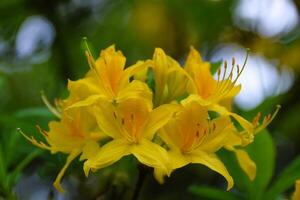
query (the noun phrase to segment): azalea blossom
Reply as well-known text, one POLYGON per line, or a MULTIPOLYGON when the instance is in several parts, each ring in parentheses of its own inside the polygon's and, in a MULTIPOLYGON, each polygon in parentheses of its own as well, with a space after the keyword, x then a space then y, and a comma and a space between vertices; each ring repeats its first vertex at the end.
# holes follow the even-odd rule
POLYGON ((141 163, 154 169, 154 176, 160 183, 175 170, 192 163, 202 164, 220 174, 227 180, 227 190, 233 187, 234 181, 223 163, 216 154, 222 148, 234 152, 241 168, 252 181, 256 175, 256 165, 244 148, 253 142, 256 134, 269 125, 279 111, 279 106, 273 115, 268 115, 261 120, 260 112, 251 122, 234 112, 231 108, 232 101, 242 87, 236 83, 245 66, 248 54, 242 67, 236 66, 234 58, 230 69, 225 62, 224 68, 218 70, 216 80, 211 72, 210 63, 203 61, 198 51, 192 47, 183 67, 160 48, 155 49, 152 60, 140 61, 131 66, 125 67, 126 59, 120 51, 116 51, 113 45, 100 52, 100 57, 95 60, 87 50, 86 54, 90 69, 83 79, 68 82, 69 95, 67 99, 57 102, 57 107, 52 106, 43 95, 42 97, 46 105, 59 120, 50 122, 49 131, 39 130, 47 142, 42 142, 21 132, 31 143, 52 153, 60 152, 68 154, 67 161, 55 180, 54 185, 59 191, 63 191, 60 182, 67 168, 74 159, 80 155, 80 160, 84 160, 83 170, 87 176, 90 171, 95 171, 111 165, 127 155, 132 155, 141 163), (154 87, 147 85, 150 71, 153 75, 154 87), (236 121, 240 127, 235 126, 236 121))
POLYGON ((69 81, 68 88, 71 93, 73 92, 80 96, 80 99, 69 107, 79 107, 92 105, 100 99, 103 99, 107 101, 117 103, 127 99, 136 98, 145 98, 151 101, 151 94, 150 90, 147 85, 143 82, 136 80, 131 81, 129 80, 131 76, 147 67, 147 62, 139 61, 135 64, 124 69, 125 65, 126 59, 120 51, 116 51, 114 45, 113 45, 100 52, 100 57, 95 61, 88 51, 86 51, 86 55, 90 66, 90 69, 83 79, 75 80, 77 81, 69 81))
MULTIPOLYGON (((224 146, 224 142, 232 130, 232 125, 229 117, 221 117, 214 119, 210 119, 207 108, 202 106, 197 101, 188 101, 187 103, 183 103, 180 107, 180 109, 174 117, 160 130, 160 136, 170 149, 169 151, 172 170, 180 168, 190 163, 196 163, 204 165, 219 173, 224 176, 228 183, 228 190, 233 186, 233 180, 226 168, 215 153, 224 146)), ((159 181, 163 183, 163 174, 160 169, 156 169, 155 173, 159 181)))
POLYGON ((162 126, 166 124, 173 114, 176 105, 166 105, 160 106, 152 110, 148 103, 143 99, 129 99, 127 100, 115 105, 105 101, 101 101, 93 108, 99 127, 113 139, 106 144, 97 152, 96 156, 87 160, 84 165, 86 176, 91 168, 94 171, 110 165, 116 162, 124 156, 132 154, 142 163, 150 167, 155 167, 161 169, 167 174, 169 174, 169 158, 165 149, 152 141, 154 135, 162 126))
MULTIPOLYGON (((75 158, 81 154, 80 160, 84 160, 89 158, 95 154, 100 147, 98 143, 99 140, 104 137, 103 133, 99 129, 94 116, 84 110, 80 109, 74 109, 68 113, 65 108, 72 103, 70 101, 69 99, 62 102, 59 110, 50 106, 51 111, 52 111, 60 116, 59 121, 51 121, 48 126, 49 126, 49 131, 42 130, 39 128, 40 133, 45 137, 46 143, 36 140, 33 136, 29 137, 21 131, 24 137, 30 141, 33 144, 43 149, 49 150, 52 153, 62 152, 68 155, 66 162, 54 182, 54 186, 58 191, 62 192, 64 191, 60 183, 63 176, 66 170, 70 164, 75 158)), ((51 105, 48 102, 47 105, 51 105)))

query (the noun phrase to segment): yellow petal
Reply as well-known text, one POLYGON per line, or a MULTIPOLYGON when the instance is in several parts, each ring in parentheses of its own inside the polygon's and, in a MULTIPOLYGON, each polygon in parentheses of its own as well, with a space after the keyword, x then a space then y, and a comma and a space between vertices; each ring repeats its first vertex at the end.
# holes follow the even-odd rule
POLYGON ((99 99, 102 99, 109 100, 106 96, 102 95, 98 95, 98 94, 96 95, 91 95, 85 99, 83 100, 78 101, 75 103, 71 105, 66 108, 67 110, 69 109, 83 107, 91 106, 97 103, 98 101, 99 103, 99 99))
POLYGON ((256 176, 256 166, 255 162, 251 159, 246 151, 238 149, 237 149, 234 151, 237 157, 239 164, 244 172, 246 173, 250 180, 254 180, 256 176))
POLYGON ((293 195, 292 200, 300 200, 300 180, 297 180, 295 184, 295 191, 293 195))
POLYGON ((206 152, 198 151, 197 152, 193 152, 193 153, 190 158, 192 163, 197 163, 202 164, 213 170, 218 173, 222 175, 227 181, 227 190, 230 190, 233 186, 234 182, 231 176, 224 165, 220 160, 215 154, 207 154, 206 152))
POLYGON ((79 150, 75 150, 70 153, 70 154, 67 158, 67 160, 65 164, 59 173, 55 180, 53 184, 56 189, 63 194, 64 190, 61 186, 61 184, 60 184, 64 174, 65 174, 65 172, 68 167, 71 163, 80 153, 80 151, 79 150))
POLYGON ((70 100, 73 102, 79 99, 84 99, 90 96, 95 94, 107 96, 106 90, 103 88, 102 84, 100 84, 98 76, 93 71, 89 71, 86 77, 85 78, 74 81, 68 81, 68 89, 70 92, 70 97, 69 95, 68 99, 73 99, 75 100, 70 100))
POLYGON ((113 96, 117 95, 117 94, 120 89, 120 83, 123 75, 126 59, 122 54, 120 51, 115 51, 115 50, 114 46, 111 46, 106 49, 101 51, 101 55, 100 56, 96 61, 95 66, 96 64, 96 71, 105 89, 113 96))
POLYGON ((203 62, 201 57, 198 51, 191 47, 190 51, 185 64, 185 69, 192 78, 195 85, 197 89, 197 94, 201 96, 201 97, 205 99, 209 97, 213 92, 216 86, 217 82, 216 82, 211 74, 210 69, 210 64, 207 62, 203 62))
POLYGON ((147 73, 149 65, 152 62, 150 61, 145 61, 147 62, 139 61, 137 63, 125 69, 124 72, 123 76, 120 82, 122 89, 127 83, 128 85, 130 77, 137 75, 138 76, 143 76, 144 81, 143 82, 145 81, 147 77, 147 73))
POLYGON ((170 161, 166 150, 157 144, 154 143, 148 140, 144 139, 145 140, 142 140, 137 144, 131 146, 130 150, 133 155, 142 163, 147 166, 161 169, 165 173, 169 175, 170 171, 170 161))
POLYGON ((166 84, 168 71, 168 61, 167 57, 165 53, 162 49, 158 48, 156 48, 153 57, 154 66, 153 70, 155 77, 155 105, 159 105, 160 102, 164 92, 166 84))
POLYGON ((99 127, 105 134, 113 138, 118 138, 122 137, 121 133, 122 131, 122 127, 120 127, 120 125, 116 120, 116 108, 109 102, 100 100, 98 104, 93 109, 96 120, 99 127))
POLYGON ((227 138, 231 131, 231 127, 232 125, 229 117, 220 117, 213 120, 212 121, 213 124, 215 124, 215 128, 214 131, 207 135, 203 142, 201 144, 200 149, 206 152, 212 152, 212 153, 217 151, 222 147, 223 147, 227 138))
POLYGON ((131 82, 124 88, 120 91, 116 100, 119 103, 128 99, 141 98, 142 98, 149 102, 149 107, 152 108, 152 93, 150 89, 146 84, 142 82, 137 80, 134 80, 131 82))
MULTIPOLYGON (((144 82, 146 82, 148 77, 148 72, 149 68, 148 67, 144 67, 143 69, 139 71, 134 74, 134 79, 137 80, 144 82)), ((150 63, 152 62, 147 62, 150 63)), ((151 65, 153 64, 148 64, 151 65)))
POLYGON ((164 177, 167 175, 163 172, 165 171, 159 168, 155 168, 154 171, 154 178, 161 184, 165 183, 164 182, 164 177))
MULTIPOLYGON (((170 158, 171 164, 171 169, 170 173, 175 170, 182 167, 187 166, 185 165, 189 164, 188 158, 187 158, 179 151, 175 150, 171 150, 167 152, 170 158)), ((163 169, 159 168, 155 168, 154 171, 154 176, 157 181, 161 184, 165 183, 164 182, 164 177, 168 175, 163 169)))
POLYGON ((90 169, 95 170, 103 168, 108 166, 116 162, 122 158, 122 157, 130 154, 129 149, 129 145, 127 141, 126 140, 118 139, 114 139, 106 144, 100 148, 99 152, 93 157, 88 159, 84 164, 84 171, 86 175, 87 176, 88 176, 90 169))
POLYGON ((189 156, 186 156, 186 154, 183 154, 181 151, 171 150, 168 152, 171 160, 171 164, 172 170, 173 170, 183 167, 188 164, 190 163, 189 156))
POLYGON ((213 110, 224 116, 230 116, 232 117, 244 128, 243 141, 244 144, 242 145, 246 145, 252 142, 253 142, 254 134, 254 128, 253 124, 248 121, 239 115, 235 113, 231 112, 230 112, 225 108, 219 105, 215 104, 211 106, 211 110, 213 110))
POLYGON ((99 151, 100 150, 100 146, 99 145, 96 141, 90 140, 91 141, 87 141, 82 149, 82 156, 81 154, 80 159, 81 161, 87 159, 94 157, 99 151))
POLYGON ((154 134, 170 120, 173 114, 177 111, 179 106, 175 104, 166 104, 155 108, 151 113, 150 111, 150 115, 142 131, 143 136, 148 139, 150 140, 152 139, 154 134))

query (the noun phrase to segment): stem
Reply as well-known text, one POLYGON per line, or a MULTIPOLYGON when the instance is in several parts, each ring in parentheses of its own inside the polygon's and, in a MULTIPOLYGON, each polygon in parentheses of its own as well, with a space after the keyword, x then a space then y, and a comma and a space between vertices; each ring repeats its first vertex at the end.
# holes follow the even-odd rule
POLYGON ((139 165, 139 174, 138 179, 136 183, 135 189, 133 195, 132 200, 138 200, 142 187, 146 177, 149 172, 149 168, 148 167, 143 165, 139 165))

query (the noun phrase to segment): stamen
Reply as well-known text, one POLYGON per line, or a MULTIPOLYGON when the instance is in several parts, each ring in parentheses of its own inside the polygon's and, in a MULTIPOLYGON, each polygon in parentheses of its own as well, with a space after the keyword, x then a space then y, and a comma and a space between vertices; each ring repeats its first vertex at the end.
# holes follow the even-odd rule
POLYGON ((257 112, 259 113, 254 117, 253 122, 252 122, 254 126, 257 126, 260 118, 261 118, 261 112, 257 112))
POLYGON ((83 37, 83 42, 86 48, 86 52, 87 50, 88 52, 92 57, 92 54, 89 47, 87 40, 87 37, 83 37))
POLYGON ((239 73, 240 68, 238 64, 237 66, 237 74, 239 74, 239 73))
POLYGON ((51 105, 44 93, 45 92, 41 91, 41 96, 42 100, 47 107, 50 111, 51 112, 56 116, 59 118, 61 118, 61 114, 55 107, 51 105))
POLYGON ((220 81, 220 78, 221 70, 219 67, 217 71, 218 78, 218 82, 217 83, 221 82, 220 81))
POLYGON ((48 137, 48 133, 44 130, 43 131, 39 125, 36 125, 36 127, 41 134, 45 137, 48 137))
POLYGON ((121 120, 122 125, 126 124, 125 123, 125 121, 123 117, 121 120))
POLYGON ((227 65, 227 64, 226 60, 224 64, 225 71, 223 75, 222 82, 221 84, 220 81, 220 68, 218 71, 218 79, 217 86, 215 90, 214 95, 209 98, 217 98, 219 99, 223 97, 229 93, 234 87, 238 79, 242 73, 246 65, 249 55, 249 49, 247 49, 247 52, 245 60, 241 69, 239 65, 236 66, 237 74, 237 75, 234 80, 232 80, 233 76, 233 71, 235 64, 235 60, 236 59, 232 58, 232 68, 230 73, 226 80, 227 81, 225 81, 225 77, 227 65), (225 82, 224 84, 224 80, 225 82))
POLYGON ((265 117, 264 118, 262 125, 258 127, 255 129, 255 133, 258 133, 259 132, 270 124, 278 113, 281 107, 280 105, 277 105, 275 112, 271 115, 272 114, 269 114, 265 117))
POLYGON ((227 69, 227 61, 225 61, 224 64, 224 70, 223 74, 222 81, 225 80, 226 73, 227 69))
POLYGON ((30 142, 34 145, 41 148, 49 150, 51 150, 51 148, 47 145, 42 142, 38 142, 33 136, 30 137, 21 130, 21 128, 17 128, 17 131, 21 134, 30 142))

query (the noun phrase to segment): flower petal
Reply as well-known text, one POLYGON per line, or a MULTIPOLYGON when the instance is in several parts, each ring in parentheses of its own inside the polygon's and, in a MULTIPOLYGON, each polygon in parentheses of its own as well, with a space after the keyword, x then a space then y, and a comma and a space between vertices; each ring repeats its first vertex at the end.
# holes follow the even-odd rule
POLYGON ((197 163, 202 164, 215 171, 223 176, 227 181, 227 190, 231 189, 233 186, 234 182, 231 176, 224 165, 215 154, 209 154, 205 152, 201 151, 196 151, 198 152, 193 152, 190 157, 192 163, 197 163))
POLYGON ((99 94, 95 95, 91 95, 85 99, 84 100, 80 100, 66 108, 66 110, 73 108, 85 107, 94 105, 95 104, 100 100, 98 99, 106 99, 108 100, 106 96, 102 95, 98 95, 99 94))
POLYGON ((141 61, 139 61, 135 64, 125 69, 124 72, 123 76, 120 82, 121 88, 123 88, 127 83, 128 85, 129 81, 130 77, 134 76, 134 75, 142 73, 146 76, 147 70, 149 66, 149 64, 153 61, 149 61, 149 60, 145 62, 141 61))
POLYGON ((137 80, 134 80, 131 82, 119 92, 119 93, 116 100, 118 103, 124 101, 128 99, 141 98, 142 98, 148 101, 149 103, 149 107, 152 108, 152 93, 147 84, 137 80))
POLYGON ((122 129, 120 126, 120 125, 116 120, 116 109, 111 103, 104 100, 100 100, 98 104, 96 104, 98 105, 93 107, 94 114, 97 121, 97 123, 101 130, 107 135, 113 138, 118 138, 122 137, 121 133, 122 129))
POLYGON ((243 139, 243 145, 246 145, 252 142, 253 142, 255 130, 253 124, 248 121, 239 115, 235 113, 231 112, 230 112, 224 107, 215 104, 211 106, 211 110, 213 110, 224 116, 230 116, 234 118, 244 129, 243 134, 244 132, 243 139))
POLYGON ((145 140, 141 140, 138 144, 134 145, 131 146, 130 150, 131 152, 139 161, 147 166, 157 168, 163 170, 163 172, 169 175, 170 171, 170 161, 166 150, 162 147, 148 140, 144 139, 145 140))
POLYGON ((255 179, 256 175, 256 166, 255 162, 251 159, 246 151, 238 149, 237 149, 234 151, 235 153, 240 166, 242 169, 247 175, 252 182, 255 179))
POLYGON ((214 131, 207 135, 207 136, 204 140, 199 148, 204 151, 207 152, 215 152, 224 146, 225 142, 227 142, 227 138, 228 136, 232 131, 231 129, 233 128, 229 117, 220 117, 213 120, 212 121, 215 127, 214 131))
POLYGON ((143 128, 143 129, 142 133, 144 137, 150 140, 152 139, 154 134, 170 120, 172 116, 179 108, 179 106, 175 104, 166 104, 156 108, 151 112, 149 117, 143 128))
MULTIPOLYGON (((170 150, 172 151, 168 151, 169 156, 171 161, 171 172, 176 169, 183 167, 189 163, 188 159, 179 151, 170 150)), ((160 168, 155 168, 154 171, 154 176, 157 181, 161 184, 165 183, 164 182, 164 177, 168 175, 167 173, 160 168)))
POLYGON ((300 198, 300 180, 297 180, 295 184, 295 191, 292 197, 292 200, 299 200, 300 198))
POLYGON ((90 140, 91 141, 87 141, 82 149, 82 156, 81 154, 80 159, 81 161, 87 159, 94 157, 99 151, 100 150, 100 146, 99 145, 96 141, 90 140))
POLYGON ((75 150, 71 152, 67 158, 67 160, 65 164, 59 173, 54 182, 53 185, 59 192, 63 193, 64 191, 64 190, 61 186, 61 184, 60 184, 64 174, 65 174, 65 172, 68 167, 75 158, 80 154, 80 150, 75 150))
POLYGON ((119 139, 115 139, 102 146, 97 155, 87 160, 84 164, 84 171, 86 176, 88 176, 90 169, 95 170, 103 168, 108 166, 116 162, 122 158, 122 157, 130 154, 129 149, 129 145, 127 141, 125 140, 119 139))

